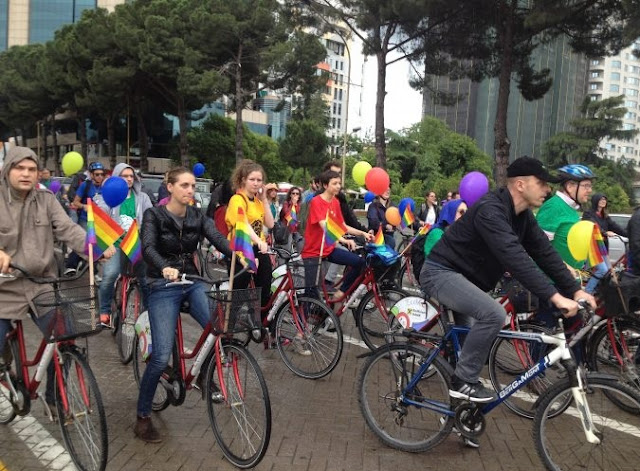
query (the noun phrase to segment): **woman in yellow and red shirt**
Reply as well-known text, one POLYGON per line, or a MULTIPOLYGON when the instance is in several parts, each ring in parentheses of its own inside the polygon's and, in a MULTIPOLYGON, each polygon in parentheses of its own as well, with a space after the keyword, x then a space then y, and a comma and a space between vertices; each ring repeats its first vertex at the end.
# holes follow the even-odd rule
MULTIPOLYGON (((264 236, 263 225, 270 230, 274 224, 274 219, 271 213, 263 186, 266 179, 266 175, 262 166, 251 160, 246 159, 238 164, 231 177, 232 187, 236 192, 229 201, 225 217, 225 221, 229 230, 229 239, 231 238, 238 218, 238 208, 242 208, 252 229, 250 236, 253 243, 254 253, 258 266, 256 274, 245 273, 236 279, 234 286, 238 288, 246 288, 253 276, 256 287, 261 287, 261 307, 267 306, 270 296, 270 290, 272 270, 270 257, 267 253, 268 247, 264 236)), ((264 311, 263 316, 268 315, 264 311)))

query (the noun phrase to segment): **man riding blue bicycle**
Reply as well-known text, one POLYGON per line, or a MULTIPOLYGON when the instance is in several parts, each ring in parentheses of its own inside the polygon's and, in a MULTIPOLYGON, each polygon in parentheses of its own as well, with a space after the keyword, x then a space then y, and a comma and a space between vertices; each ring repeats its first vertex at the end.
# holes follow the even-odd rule
POLYGON ((505 309, 486 292, 493 288, 504 273, 508 271, 529 290, 543 300, 548 300, 567 317, 575 316, 579 308, 578 299, 585 299, 595 308, 595 298, 583 291, 538 225, 531 209, 540 207, 550 191, 549 183, 556 183, 558 179, 549 174, 541 162, 529 157, 520 157, 507 168, 507 186, 487 194, 475 203, 444 235, 431 251, 424 264, 420 276, 420 284, 424 292, 456 312, 456 323, 472 326, 465 340, 452 380, 450 397, 477 402, 490 402, 496 398, 495 393, 483 386, 479 380, 479 375, 487 360, 492 343, 505 322, 505 309), (562 296, 560 292, 571 294, 573 299, 562 296))

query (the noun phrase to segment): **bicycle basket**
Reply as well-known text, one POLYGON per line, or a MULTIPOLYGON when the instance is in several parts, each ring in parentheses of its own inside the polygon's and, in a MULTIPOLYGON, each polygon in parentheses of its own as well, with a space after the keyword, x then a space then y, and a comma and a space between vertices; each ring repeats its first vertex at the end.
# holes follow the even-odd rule
POLYGON ((207 292, 210 299, 211 325, 215 334, 230 333, 239 333, 261 328, 261 288, 250 288, 248 289, 235 289, 231 291, 225 290, 213 291, 207 292))
POLYGON ((623 272, 618 275, 618 280, 619 288, 615 283, 609 273, 600 283, 599 289, 605 304, 605 311, 607 316, 611 317, 625 314, 625 308, 630 313, 640 310, 640 276, 635 276, 627 272, 623 272))
POLYGON ((97 289, 94 285, 55 290, 43 293, 33 299, 33 304, 35 308, 34 314, 37 324, 47 341, 51 342, 62 341, 90 335, 100 332, 101 328, 97 313, 98 309, 97 289))
POLYGON ((318 287, 322 284, 326 272, 323 268, 323 262, 319 261, 318 258, 312 258, 308 259, 292 261, 290 264, 294 289, 299 290, 318 287))

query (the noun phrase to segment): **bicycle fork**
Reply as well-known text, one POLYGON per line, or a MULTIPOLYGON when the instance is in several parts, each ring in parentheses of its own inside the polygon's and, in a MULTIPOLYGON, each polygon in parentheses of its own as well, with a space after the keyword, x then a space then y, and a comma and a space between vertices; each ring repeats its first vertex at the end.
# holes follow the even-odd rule
POLYGON ((571 388, 573 397, 575 401, 576 405, 583 427, 587 441, 592 444, 600 444, 601 440, 596 436, 597 431, 593 422, 591 413, 586 396, 587 387, 580 371, 579 367, 576 371, 576 376, 578 385, 571 388))

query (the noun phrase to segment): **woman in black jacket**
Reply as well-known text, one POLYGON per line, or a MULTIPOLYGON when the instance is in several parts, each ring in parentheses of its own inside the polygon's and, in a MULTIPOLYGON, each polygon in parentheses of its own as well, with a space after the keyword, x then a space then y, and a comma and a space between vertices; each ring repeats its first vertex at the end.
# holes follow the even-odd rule
MULTIPOLYGON (((592 221, 598 225, 606 247, 609 248, 608 238, 616 235, 627 236, 627 231, 612 220, 609 215, 607 208, 608 200, 604 194, 597 193, 592 196, 591 201, 592 208, 583 213, 582 219, 592 221)), ((608 267, 604 262, 592 268, 592 276, 585 287, 585 291, 591 294, 594 292, 600 280, 608 272, 608 267)))
POLYGON ((231 253, 228 241, 215 228, 212 220, 203 215, 197 207, 189 205, 195 192, 195 176, 184 167, 169 171, 167 178, 167 189, 171 197, 166 205, 148 209, 144 215, 141 234, 143 256, 147 266, 147 276, 150 292, 148 302, 149 318, 151 329, 153 352, 141 381, 137 409, 137 421, 134 431, 135 435, 145 441, 155 443, 161 441, 159 434, 152 424, 150 415, 153 397, 160 377, 167 365, 171 354, 180 307, 185 300, 189 301, 191 316, 204 328, 209 321, 209 303, 206 293, 208 286, 200 281, 190 285, 166 286, 167 282, 177 280, 180 273, 199 274, 193 259, 199 240, 205 237, 221 252, 230 257, 231 253))

